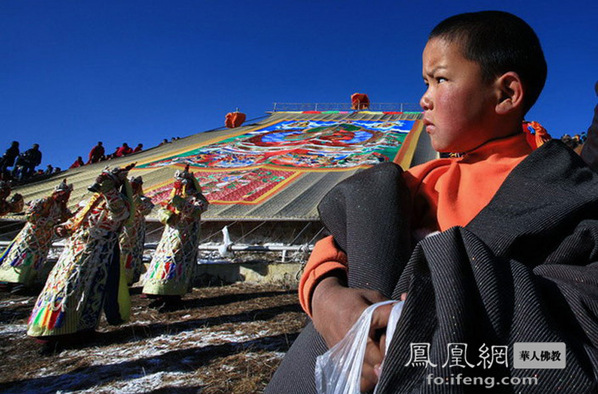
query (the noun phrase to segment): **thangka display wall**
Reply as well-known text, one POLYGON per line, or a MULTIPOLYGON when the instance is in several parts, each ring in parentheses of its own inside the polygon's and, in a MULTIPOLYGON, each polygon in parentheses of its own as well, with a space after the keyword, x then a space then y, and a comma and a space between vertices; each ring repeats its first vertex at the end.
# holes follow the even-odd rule
POLYGON ((312 112, 274 112, 263 120, 233 129, 225 128, 197 133, 126 156, 68 170, 42 181, 20 186, 14 191, 21 193, 27 201, 48 196, 55 186, 65 178, 75 186, 68 205, 74 211, 77 205, 91 196, 87 186, 92 185, 104 166, 123 167, 136 162, 136 167, 131 170, 130 176, 142 176, 144 190, 157 206, 147 218, 158 219, 158 205, 169 197, 175 171, 188 164, 201 185, 204 193, 211 203, 209 209, 202 216, 202 220, 211 221, 245 220, 250 221, 307 221, 318 220, 317 205, 326 193, 338 183, 362 169, 384 161, 394 161, 406 169, 415 163, 420 163, 434 158, 422 147, 430 144, 422 130, 421 113, 407 113, 364 111, 343 112, 339 111, 312 112))
MULTIPOLYGON (((212 204, 260 204, 292 183, 302 174, 312 172, 352 171, 386 161, 392 161, 400 150, 408 133, 414 128, 417 119, 377 120, 352 120, 347 118, 336 120, 279 120, 261 125, 234 135, 215 139, 166 156, 139 163, 135 170, 149 170, 164 167, 183 167, 188 164, 202 187, 204 194, 212 204)), ((168 197, 173 181, 169 180, 146 188, 146 193, 156 204, 168 197)))

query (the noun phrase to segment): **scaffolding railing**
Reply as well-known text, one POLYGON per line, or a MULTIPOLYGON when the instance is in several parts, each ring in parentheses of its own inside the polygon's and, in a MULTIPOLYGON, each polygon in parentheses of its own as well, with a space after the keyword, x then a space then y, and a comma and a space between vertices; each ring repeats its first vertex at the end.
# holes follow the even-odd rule
MULTIPOLYGON (((272 112, 277 112, 318 111, 322 112, 329 111, 358 111, 352 108, 352 104, 347 102, 343 103, 281 103, 275 102, 273 104, 273 108, 272 112)), ((419 104, 415 103, 371 103, 368 109, 362 111, 391 112, 421 112, 421 108, 419 104)))
MULTIPOLYGON (((280 262, 284 263, 288 262, 287 257, 287 253, 292 252, 303 255, 301 259, 306 261, 309 254, 314 248, 313 240, 309 243, 299 245, 295 244, 287 244, 279 243, 259 245, 243 244, 238 244, 224 245, 227 252, 249 252, 256 253, 277 252, 281 254, 280 262)), ((199 252, 197 263, 200 264, 200 261, 213 259, 218 260, 223 260, 219 256, 223 246, 221 243, 205 243, 198 245, 198 252, 199 252), (201 252, 213 254, 206 258, 201 256, 201 252)), ((65 247, 64 240, 55 242, 51 246, 48 255, 48 261, 56 261, 65 247)), ((151 256, 156 249, 158 244, 154 242, 144 244, 144 261, 148 262, 151 256)), ((0 254, 12 243, 9 241, 0 241, 0 254)))

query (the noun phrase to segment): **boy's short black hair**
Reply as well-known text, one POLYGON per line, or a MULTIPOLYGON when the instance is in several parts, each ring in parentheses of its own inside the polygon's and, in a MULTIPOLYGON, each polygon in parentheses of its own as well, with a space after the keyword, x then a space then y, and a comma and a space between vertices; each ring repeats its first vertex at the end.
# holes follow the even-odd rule
POLYGON ((463 49, 463 56, 467 59, 476 62, 481 66, 483 80, 490 82, 496 77, 510 71, 516 72, 520 77, 526 89, 526 94, 524 98, 524 114, 534 105, 544 86, 547 73, 547 67, 543 51, 536 33, 527 23, 520 18, 510 13, 499 11, 482 11, 480 12, 459 14, 448 18, 438 24, 429 35, 429 39, 436 38, 459 43, 463 49))

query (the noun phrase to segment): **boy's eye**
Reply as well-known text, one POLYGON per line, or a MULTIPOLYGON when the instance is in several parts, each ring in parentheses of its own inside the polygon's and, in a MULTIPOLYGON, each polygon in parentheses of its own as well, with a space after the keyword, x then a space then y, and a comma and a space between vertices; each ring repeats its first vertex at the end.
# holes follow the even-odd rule
POLYGON ((447 80, 446 78, 442 77, 437 77, 436 79, 437 83, 439 83, 446 82, 447 80))

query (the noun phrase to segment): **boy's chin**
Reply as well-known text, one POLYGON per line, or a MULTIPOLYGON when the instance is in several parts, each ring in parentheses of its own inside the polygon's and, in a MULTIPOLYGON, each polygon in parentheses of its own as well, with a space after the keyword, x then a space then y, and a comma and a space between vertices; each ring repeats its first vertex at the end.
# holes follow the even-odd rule
POLYGON ((436 152, 441 153, 452 153, 457 151, 451 149, 445 145, 441 144, 435 144, 433 141, 432 143, 432 147, 436 152))
POLYGON ((436 141, 432 138, 431 143, 432 147, 436 152, 441 153, 447 154, 452 153, 459 153, 467 151, 463 144, 459 144, 444 142, 436 141))

